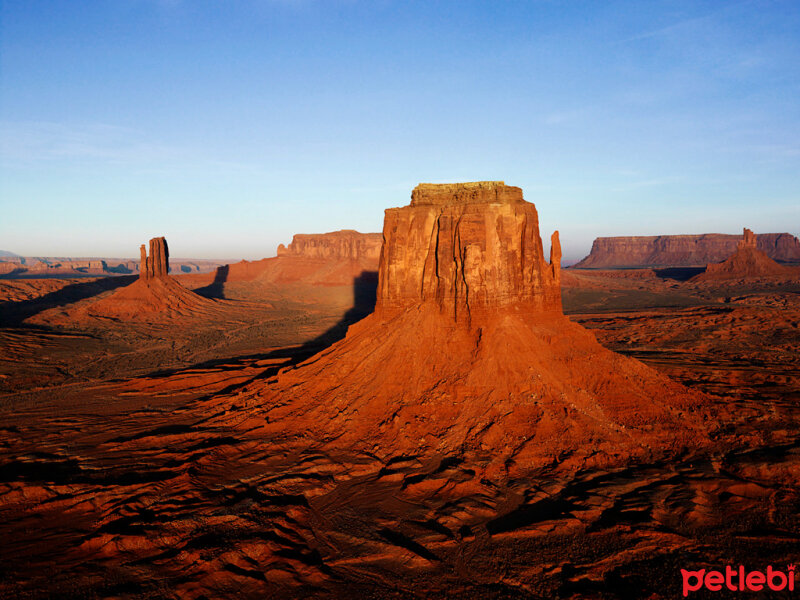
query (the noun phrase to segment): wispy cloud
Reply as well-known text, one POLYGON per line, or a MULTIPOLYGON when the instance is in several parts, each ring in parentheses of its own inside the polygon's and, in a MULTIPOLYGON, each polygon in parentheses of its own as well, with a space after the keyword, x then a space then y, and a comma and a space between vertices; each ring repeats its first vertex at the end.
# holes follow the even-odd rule
POLYGON ((143 133, 133 129, 100 123, 69 124, 49 122, 7 122, 0 122, 0 157, 5 161, 43 161, 88 160, 108 162, 159 161, 168 158, 172 159, 180 157, 182 153, 179 149, 148 140, 143 133))
POLYGON ((253 165, 241 163, 225 158, 210 157, 187 146, 167 144, 140 130, 104 123, 63 123, 36 121, 15 122, 9 121, 0 121, 0 162, 6 166, 20 166, 39 165, 45 163, 111 165, 158 171, 181 165, 192 165, 219 168, 226 170, 252 169, 253 165))
POLYGON ((656 29, 639 33, 616 41, 614 45, 626 44, 632 42, 669 35, 692 26, 708 21, 714 15, 713 14, 682 20, 666 26, 656 29))
POLYGON ((691 29, 699 25, 705 25, 720 15, 738 7, 752 3, 752 0, 746 0, 733 4, 727 5, 703 15, 679 20, 675 22, 665 26, 650 30, 641 32, 614 42, 615 45, 620 44, 624 44, 641 40, 671 35, 681 31, 691 29))

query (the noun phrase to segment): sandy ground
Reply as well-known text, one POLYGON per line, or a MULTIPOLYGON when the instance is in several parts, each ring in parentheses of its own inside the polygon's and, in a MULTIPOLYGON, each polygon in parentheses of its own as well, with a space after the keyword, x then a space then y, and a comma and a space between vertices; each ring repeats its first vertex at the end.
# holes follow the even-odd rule
POLYGON ((681 569, 745 564, 749 569, 800 561, 800 351, 800 286, 786 281, 733 282, 715 286, 687 284, 685 274, 648 272, 576 273, 564 291, 565 311, 610 349, 633 356, 686 385, 714 395, 734 415, 719 428, 713 449, 652 464, 621 464, 611 469, 563 469, 558 462, 525 475, 483 477, 491 456, 473 450, 444 456, 397 455, 388 460, 318 449, 312 437, 302 443, 260 436, 239 400, 242 393, 341 337, 349 323, 369 312, 368 294, 351 286, 278 286, 248 281, 205 292, 218 303, 211 313, 180 316, 166 323, 91 319, 70 321, 75 309, 113 292, 109 282, 45 282, 38 293, 30 280, 0 284, 0 289, 0 491, 0 595, 4 598, 474 598, 679 598, 681 569))

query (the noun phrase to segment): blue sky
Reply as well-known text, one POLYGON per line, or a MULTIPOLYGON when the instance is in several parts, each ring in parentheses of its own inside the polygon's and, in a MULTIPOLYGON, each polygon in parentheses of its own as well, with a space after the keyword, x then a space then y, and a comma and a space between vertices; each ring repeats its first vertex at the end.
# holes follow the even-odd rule
POLYGON ((268 257, 294 233, 352 229, 380 231, 385 207, 406 205, 415 183, 500 179, 523 188, 526 199, 537 204, 543 237, 558 227, 568 260, 584 256, 595 236, 684 233, 800 230, 800 2, 609 1, 449 2, 298 0, 139 0, 75 1, 0 0, 0 248, 25 255, 134 256, 139 244, 155 235, 167 235, 173 256, 240 258, 268 257))

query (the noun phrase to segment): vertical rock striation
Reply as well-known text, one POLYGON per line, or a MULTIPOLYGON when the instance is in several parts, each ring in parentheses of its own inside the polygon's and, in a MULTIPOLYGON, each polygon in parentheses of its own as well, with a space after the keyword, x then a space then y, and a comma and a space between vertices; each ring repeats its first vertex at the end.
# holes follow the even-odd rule
POLYGON ((410 206, 386 209, 383 236, 384 242, 379 265, 378 311, 388 313, 420 303, 433 303, 457 320, 474 317, 489 310, 511 305, 525 306, 535 311, 562 311, 558 274, 560 267, 560 246, 555 233, 551 261, 556 257, 556 264, 548 265, 544 258, 535 206, 523 200, 521 189, 497 181, 455 184, 421 184, 414 189, 410 206))
POLYGON ((167 243, 164 237, 153 238, 149 242, 149 247, 150 251, 148 257, 145 245, 140 246, 141 263, 140 272, 140 278, 145 280, 166 277, 169 273, 169 252, 167 243))

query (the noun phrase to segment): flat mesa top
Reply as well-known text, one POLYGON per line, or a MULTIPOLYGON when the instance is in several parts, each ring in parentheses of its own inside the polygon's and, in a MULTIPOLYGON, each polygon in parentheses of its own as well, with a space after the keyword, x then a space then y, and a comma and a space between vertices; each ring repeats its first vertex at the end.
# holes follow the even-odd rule
POLYGON ((440 184, 421 183, 414 188, 411 197, 411 206, 487 203, 515 203, 524 201, 521 188, 505 185, 504 181, 481 181, 479 182, 471 182, 440 184))

